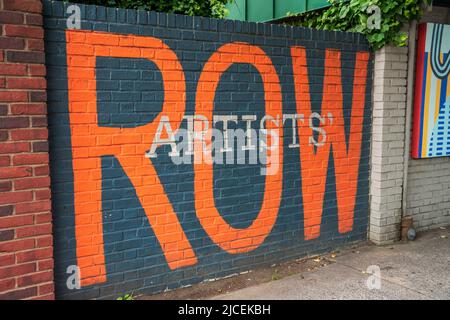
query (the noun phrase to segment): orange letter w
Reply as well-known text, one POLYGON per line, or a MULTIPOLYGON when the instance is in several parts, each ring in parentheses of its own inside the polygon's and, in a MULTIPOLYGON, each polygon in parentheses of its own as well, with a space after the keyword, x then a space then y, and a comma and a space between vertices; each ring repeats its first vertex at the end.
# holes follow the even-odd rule
MULTIPOLYGON (((330 151, 332 149, 335 171, 335 182, 338 212, 338 228, 340 233, 345 233, 351 231, 353 227, 354 211, 358 181, 358 175, 361 153, 362 135, 365 99, 367 68, 369 52, 357 52, 356 57, 353 86, 353 97, 349 138, 346 142, 343 108, 343 99, 341 75, 341 52, 336 50, 326 49, 321 117, 325 119, 320 126, 326 132, 326 139, 323 145, 318 146, 311 142, 313 134, 313 130, 307 121, 298 127, 300 146, 301 173, 304 216, 304 235, 307 240, 317 238, 320 234, 320 227, 322 218, 323 204, 330 151)), ((307 120, 311 112, 311 101, 305 47, 292 47, 291 52, 293 67, 297 108, 297 113, 304 114, 307 120)), ((324 136, 318 138, 323 141, 324 136)))

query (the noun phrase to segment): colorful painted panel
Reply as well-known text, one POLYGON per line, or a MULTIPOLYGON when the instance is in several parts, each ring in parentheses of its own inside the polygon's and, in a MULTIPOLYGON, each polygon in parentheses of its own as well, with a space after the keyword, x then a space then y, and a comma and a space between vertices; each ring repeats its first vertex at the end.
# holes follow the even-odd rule
POLYGON ((412 158, 424 158, 444 156, 450 156, 450 83, 449 79, 450 69, 450 25, 428 23, 419 25, 419 32, 417 56, 415 94, 414 116, 412 150, 412 158))

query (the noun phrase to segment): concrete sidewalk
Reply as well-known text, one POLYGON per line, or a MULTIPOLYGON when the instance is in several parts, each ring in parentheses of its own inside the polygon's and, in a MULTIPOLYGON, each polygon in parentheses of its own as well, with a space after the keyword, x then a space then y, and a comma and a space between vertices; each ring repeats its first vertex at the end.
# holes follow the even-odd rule
POLYGON ((364 246, 353 252, 350 250, 341 254, 334 258, 329 255, 323 257, 332 263, 310 272, 304 272, 278 280, 247 288, 214 297, 213 299, 339 299, 450 299, 450 228, 434 230, 419 234, 415 241, 406 243, 399 243, 389 246, 364 246), (373 265, 380 266, 381 288, 370 290, 366 284, 370 274, 366 273, 368 267, 373 265))

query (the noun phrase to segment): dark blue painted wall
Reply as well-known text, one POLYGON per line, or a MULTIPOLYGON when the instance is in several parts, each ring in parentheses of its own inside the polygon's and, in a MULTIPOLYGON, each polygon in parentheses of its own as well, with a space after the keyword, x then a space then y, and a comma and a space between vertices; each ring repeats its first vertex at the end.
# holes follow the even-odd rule
MULTIPOLYGON (((367 239, 371 104, 371 60, 368 67, 362 146, 353 231, 342 235, 338 231, 334 168, 331 153, 328 170, 320 238, 308 241, 304 239, 299 148, 288 148, 291 138, 291 124, 287 120, 284 126, 284 152, 282 200, 274 228, 261 246, 253 251, 241 254, 229 254, 212 242, 203 229, 195 214, 193 165, 174 165, 168 156, 169 146, 157 149, 158 158, 151 160, 198 259, 198 264, 170 271, 158 242, 136 196, 133 186, 114 157, 102 156, 102 187, 104 247, 107 276, 107 283, 84 287, 79 290, 69 290, 66 285, 68 265, 77 265, 74 220, 73 177, 69 123, 66 48, 66 9, 69 4, 45 1, 45 32, 47 70, 55 260, 56 295, 60 298, 116 298, 128 292, 151 294, 258 267, 331 250, 346 243, 367 239)), ((353 76, 356 51, 369 51, 368 43, 358 34, 319 31, 278 25, 249 23, 158 13, 80 5, 83 30, 150 36, 162 39, 176 54, 183 67, 186 80, 186 115, 193 115, 197 82, 206 60, 222 45, 234 41, 246 42, 260 47, 271 59, 280 79, 284 114, 295 113, 296 107, 290 46, 306 47, 313 111, 320 112, 323 88, 325 49, 332 48, 342 51, 342 78, 347 136, 349 131, 353 76)), ((97 58, 96 65, 98 116, 100 126, 131 127, 151 121, 161 109, 164 97, 160 72, 151 61, 137 59, 97 58)), ((259 174, 260 165, 214 165, 214 193, 216 206, 226 221, 233 227, 244 228, 250 225, 260 209, 264 188, 265 177, 259 174)), ((261 77, 252 65, 235 64, 222 75, 214 101, 214 114, 255 114, 260 120, 264 114, 264 95, 261 77)), ((238 127, 245 128, 245 123, 239 122, 238 127)))

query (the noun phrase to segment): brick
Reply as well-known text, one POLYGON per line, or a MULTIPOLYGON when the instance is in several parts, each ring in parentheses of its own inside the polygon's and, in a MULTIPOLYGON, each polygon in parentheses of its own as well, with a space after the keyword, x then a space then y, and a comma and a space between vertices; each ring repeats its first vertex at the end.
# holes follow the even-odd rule
POLYGON ((10 12, 0 11, 0 23, 3 24, 22 24, 24 19, 24 15, 22 13, 16 12, 10 12))
POLYGON ((26 263, 28 264, 17 265, 8 267, 0 268, 0 279, 4 279, 18 276, 31 273, 36 271, 36 263, 26 263))
POLYGON ((15 289, 16 285, 16 280, 14 279, 7 279, 3 280, 0 280, 0 292, 4 292, 9 291, 13 289, 15 289))
POLYGON ((35 244, 35 240, 33 239, 23 239, 21 240, 20 240, 5 242, 0 243, 0 252, 15 252, 25 250, 33 249, 35 244))
POLYGON ((17 300, 24 299, 36 296, 37 294, 37 287, 31 287, 22 289, 18 290, 15 290, 8 292, 0 294, 0 300, 17 300))
POLYGON ((9 37, 19 37, 30 38, 43 39, 43 37, 44 33, 42 28, 40 27, 31 26, 23 25, 10 25, 6 24, 8 25, 4 25, 4 34, 9 37))
POLYGON ((0 104, 0 116, 2 116, 7 115, 8 111, 8 105, 4 104, 0 104))
POLYGON ((45 56, 43 52, 29 51, 9 51, 6 53, 6 57, 7 61, 17 63, 30 63, 43 64, 45 61, 45 56))
POLYGON ((26 166, 24 167, 14 167, 0 168, 0 179, 18 178, 31 176, 32 172, 32 168, 26 166))
POLYGON ((45 189, 43 190, 35 190, 34 192, 34 196, 35 200, 50 200, 51 198, 51 193, 50 189, 45 189))
POLYGON ((44 51, 44 41, 41 39, 27 39, 27 48, 28 50, 39 51, 44 51))
POLYGON ((6 167, 10 165, 10 158, 7 154, 6 156, 0 156, 0 167, 6 167))
MULTIPOLYGON (((26 65, 16 64, 2 64, 2 66, 0 69, 0 75, 13 75, 18 76, 23 75, 27 75, 27 69, 26 65)), ((15 79, 16 81, 21 80, 25 80, 22 78, 18 78, 20 79, 15 79)))
POLYGON ((54 261, 53 259, 50 259, 46 260, 38 261, 38 270, 40 271, 49 270, 53 270, 54 266, 54 261))
POLYGON ((0 117, 0 129, 22 128, 28 127, 30 123, 29 124, 29 119, 25 117, 14 117, 11 116, 7 117, 0 117))
POLYGON ((54 284, 52 283, 47 283, 49 284, 44 284, 39 286, 38 290, 38 294, 41 295, 45 295, 50 294, 52 295, 54 291, 54 284))
POLYGON ((29 75, 32 76, 45 76, 46 74, 46 70, 45 65, 29 65, 29 75))
POLYGON ((27 25, 33 25, 42 26, 43 24, 43 16, 39 14, 28 14, 26 15, 25 16, 25 21, 27 25))
POLYGON ((39 188, 49 187, 50 185, 50 177, 41 177, 35 178, 31 177, 31 178, 22 179, 18 179, 14 180, 14 188, 16 191, 32 189, 39 188))
POLYGON ((6 79, 4 78, 0 78, 0 88, 5 88, 6 86, 6 79))
POLYGON ((42 224, 52 222, 52 216, 51 212, 47 212, 45 213, 36 214, 35 217, 35 223, 38 224, 42 224))
POLYGON ((31 151, 31 146, 29 142, 15 142, 11 143, 4 143, 0 144, 0 154, 10 154, 15 153, 26 152, 31 151))
POLYGON ((0 49, 5 49, 12 50, 16 49, 17 50, 21 49, 25 49, 25 43, 24 39, 7 37, 0 36, 0 49))
POLYGON ((4 206, 0 206, 0 217, 2 217, 9 216, 13 214, 14 208, 12 205, 8 205, 4 206))
POLYGON ((53 255, 53 250, 52 246, 47 248, 37 248, 32 250, 19 252, 16 255, 16 260, 18 264, 24 263, 27 262, 45 260, 52 257, 53 255))
POLYGON ((19 287, 22 287, 34 285, 51 281, 53 280, 53 271, 46 271, 42 272, 36 273, 33 274, 24 276, 17 279, 17 283, 19 287))
POLYGON ((28 203, 17 203, 15 206, 15 210, 16 214, 36 213, 49 211, 51 208, 51 201, 46 200, 44 201, 36 201, 28 203))
POLYGON ((33 224, 34 219, 32 215, 24 215, 20 216, 13 216, 0 218, 0 228, 14 228, 24 226, 28 226, 33 224))
POLYGON ((52 247, 53 243, 53 237, 50 233, 50 235, 40 236, 36 238, 36 243, 38 248, 52 247))
MULTIPOLYGON (((30 201, 33 199, 33 195, 31 191, 22 191, 20 192, 9 192, 0 194, 0 204, 12 204, 20 202, 25 202, 30 201)), ((0 221, 0 225, 2 224, 0 221)))
POLYGON ((13 159, 13 165, 18 165, 37 164, 43 164, 48 163, 49 157, 48 159, 48 154, 44 153, 42 154, 24 154, 14 155, 12 159, 13 159))
POLYGON ((32 117, 32 127, 46 127, 48 126, 47 117, 32 117))
POLYGON ((4 192, 11 191, 12 189, 12 182, 10 181, 0 181, 0 192, 4 192))
POLYGON ((10 266, 14 264, 15 262, 15 254, 6 254, 2 253, 0 256, 0 267, 10 266))
POLYGON ((33 104, 13 104, 10 106, 11 110, 11 114, 16 115, 44 115, 47 113, 47 109, 46 104, 40 103, 35 103, 33 104))
MULTIPOLYGON (((34 140, 46 140, 48 137, 48 132, 46 128, 42 128, 44 129, 31 129, 13 130, 10 132, 11 140, 13 141, 34 140)), ((33 147, 33 151, 37 151, 34 149, 33 147)))
POLYGON ((38 0, 3 0, 4 2, 4 9, 14 11, 16 11, 34 13, 41 13, 42 11, 42 2, 38 0))
POLYGON ((30 92, 30 102, 46 102, 47 98, 46 92, 44 91, 36 91, 34 92, 30 92))
POLYGON ((21 228, 17 228, 16 231, 16 236, 17 238, 21 238, 32 237, 42 235, 51 234, 52 230, 52 226, 49 222, 48 224, 45 224, 36 226, 32 226, 21 228))
POLYGON ((4 130, 0 131, 0 141, 6 141, 10 138, 9 137, 8 131, 4 130))
POLYGON ((23 91, 0 91, 0 102, 24 102, 28 100, 28 96, 27 92, 23 91))
POLYGON ((34 176, 44 176, 49 174, 49 166, 47 165, 43 166, 37 167, 34 168, 34 176))
POLYGON ((32 143, 32 148, 33 152, 48 152, 49 150, 49 145, 48 141, 37 141, 32 143))
POLYGON ((2 241, 6 241, 14 239, 14 230, 10 229, 11 230, 0 230, 0 242, 2 241))
POLYGON ((10 89, 45 89, 46 85, 46 82, 44 78, 11 78, 7 79, 7 88, 10 89))

